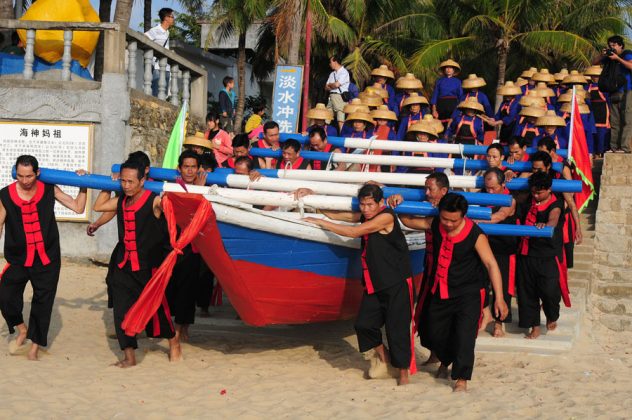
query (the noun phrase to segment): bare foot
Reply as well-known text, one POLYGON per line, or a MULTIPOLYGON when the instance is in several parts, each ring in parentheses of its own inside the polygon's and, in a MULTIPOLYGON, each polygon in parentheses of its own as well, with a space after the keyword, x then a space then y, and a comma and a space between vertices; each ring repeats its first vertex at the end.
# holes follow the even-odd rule
POLYGON ((504 337, 505 335, 505 333, 503 329, 503 325, 502 322, 500 322, 496 321, 494 324, 494 330, 492 335, 496 338, 504 337))
POLYGON ((174 338, 170 339, 169 340, 169 358, 170 362, 178 362, 182 360, 182 353, 180 343, 177 337, 174 338))
POLYGON ((127 368, 132 367, 136 365, 135 351, 134 348, 129 347, 123 350, 124 354, 124 359, 120 360, 112 365, 121 368, 127 368))
POLYGON ((458 379, 455 383, 453 388, 453 392, 466 392, 467 390, 467 380, 462 379, 458 379))
POLYGON ((483 314, 479 329, 479 331, 482 331, 486 329, 487 325, 493 321, 493 319, 489 305, 483 309, 483 314))
POLYGON ((15 341, 17 346, 19 347, 23 345, 26 339, 27 335, 27 329, 26 325, 23 323, 16 327, 19 333, 15 341))
POLYGON ((536 339, 540 336, 541 332, 540 330, 540 326, 533 326, 530 332, 525 338, 530 339, 536 339))
POLYGON ((547 321, 546 326, 547 327, 547 331, 554 331, 557 327, 557 322, 555 321, 550 321, 552 322, 547 321))
POLYGON ((421 366, 427 366, 433 364, 439 363, 440 361, 436 355, 434 353, 432 351, 428 359, 424 362, 423 362, 421 366))
POLYGON ((35 361, 39 360, 38 359, 39 344, 32 343, 31 347, 27 355, 28 360, 35 361))
POLYGON ((447 379, 448 377, 448 368, 446 365, 442 364, 441 364, 438 369, 435 375, 436 378, 441 379, 447 379))
POLYGON ((128 368, 132 367, 136 365, 136 363, 128 360, 127 359, 123 359, 111 365, 121 368, 128 368))
POLYGON ((400 369, 400 374, 398 379, 397 380, 397 385, 400 386, 409 384, 409 376, 408 369, 400 369))

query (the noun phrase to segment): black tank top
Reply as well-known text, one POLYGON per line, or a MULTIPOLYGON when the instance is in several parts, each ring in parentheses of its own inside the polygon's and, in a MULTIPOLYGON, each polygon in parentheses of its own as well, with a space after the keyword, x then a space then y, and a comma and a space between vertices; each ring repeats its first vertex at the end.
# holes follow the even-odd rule
MULTIPOLYGON (((490 235, 488 238, 491 249, 494 254, 505 255, 513 255, 517 253, 518 240, 518 236, 510 236, 490 235)), ((517 221, 516 212, 517 214, 518 208, 513 214, 497 224, 515 225, 517 221)), ((490 206, 492 214, 496 213, 502 208, 499 206, 490 206)), ((510 195, 510 191, 505 188, 504 194, 510 195)))
POLYGON ((520 255, 525 255, 542 258, 547 257, 561 257, 563 249, 563 235, 562 228, 565 222, 564 213, 564 199, 552 193, 550 201, 536 205, 534 201, 531 197, 523 204, 520 213, 522 225, 533 226, 538 223, 547 223, 552 210, 558 208, 561 210, 557 225, 554 229, 554 234, 552 238, 536 238, 524 237, 520 240, 519 251, 520 255))
MULTIPOLYGON (((390 214, 394 222, 392 231, 386 235, 377 232, 362 236, 362 252, 363 282, 368 294, 380 291, 392 286, 396 285, 412 276, 408 245, 397 218, 392 209, 384 207, 375 217, 384 213, 390 214)), ((363 216, 361 222, 365 221, 363 216)))
POLYGON ((4 255, 7 263, 29 267, 35 265, 48 265, 51 261, 60 261, 60 250, 58 226, 55 219, 54 208, 55 201, 54 185, 37 181, 37 190, 35 196, 27 202, 21 199, 17 192, 17 181, 0 190, 0 199, 6 211, 4 255))
POLYGON ((118 253, 116 260, 119 268, 132 271, 146 270, 157 267, 162 261, 164 254, 164 244, 167 239, 164 234, 165 230, 160 220, 155 217, 153 210, 153 205, 156 195, 146 189, 137 202, 130 206, 126 206, 127 196, 120 196, 117 205, 117 218, 119 242, 118 253))

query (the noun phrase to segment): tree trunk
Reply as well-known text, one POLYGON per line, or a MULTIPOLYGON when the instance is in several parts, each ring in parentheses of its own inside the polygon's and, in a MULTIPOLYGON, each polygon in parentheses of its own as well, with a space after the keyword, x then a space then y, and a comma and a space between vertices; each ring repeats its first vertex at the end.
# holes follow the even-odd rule
MULTIPOLYGON (((498 53, 497 88, 504 86, 505 81, 507 62, 508 53, 509 49, 509 42, 505 39, 501 39, 503 40, 499 40, 498 47, 498 53)), ((497 94, 495 104, 495 110, 498 110, 503 99, 502 95, 497 94)))
MULTIPOLYGON (((97 48, 95 56, 95 63, 94 76, 95 80, 100 81, 102 77, 103 71, 104 49, 104 39, 103 34, 101 34, 98 41, 97 48)), ((100 0, 99 7, 99 18, 101 22, 109 22, 111 18, 111 12, 112 0, 100 0)))
POLYGON ((143 26, 144 32, 146 32, 150 30, 152 26, 151 17, 152 19, 152 0, 144 0, 144 17, 143 26))
POLYGON ((114 17, 113 21, 121 26, 121 30, 125 31, 129 25, 130 20, 132 11, 133 0, 117 0, 116 5, 114 17))
POLYGON ((293 0, 292 5, 293 9, 294 9, 292 14, 293 18, 289 42, 288 55, 288 65, 299 65, 299 56, 303 30, 303 19, 305 10, 305 6, 303 0, 293 0))
POLYGON ((238 94, 237 105, 234 124, 234 132, 237 134, 242 132, 242 124, 245 105, 246 89, 245 84, 246 62, 246 32, 242 32, 239 34, 238 47, 238 57, 237 61, 238 73, 238 94))

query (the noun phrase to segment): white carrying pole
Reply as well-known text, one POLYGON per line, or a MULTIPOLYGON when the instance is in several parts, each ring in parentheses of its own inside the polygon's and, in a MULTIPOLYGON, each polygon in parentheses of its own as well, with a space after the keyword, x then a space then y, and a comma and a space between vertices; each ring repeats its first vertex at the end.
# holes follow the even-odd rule
POLYGON ((428 142, 414 142, 398 141, 351 138, 345 138, 343 147, 355 149, 372 149, 393 151, 414 152, 423 152, 434 153, 455 154, 462 155, 464 150, 463 145, 459 144, 430 143, 428 142))
POLYGON ((572 92, 571 108, 570 123, 569 139, 568 144, 568 156, 569 160, 572 156, 572 150, 573 142, 574 134, 573 136, 574 126, 575 107, 576 101, 576 85, 573 85, 572 92))
POLYGON ((256 190, 262 190, 284 192, 292 192, 300 188, 309 188, 316 194, 340 196, 356 196, 361 185, 351 184, 345 184, 329 182, 314 182, 290 179, 283 179, 262 177, 255 181, 251 181, 249 177, 245 175, 228 175, 226 178, 226 183, 229 187, 256 190))
POLYGON ((402 156, 380 155, 349 154, 343 153, 332 153, 331 160, 335 163, 350 163, 384 165, 391 165, 411 167, 449 168, 455 167, 454 159, 450 158, 438 158, 414 156, 402 156))

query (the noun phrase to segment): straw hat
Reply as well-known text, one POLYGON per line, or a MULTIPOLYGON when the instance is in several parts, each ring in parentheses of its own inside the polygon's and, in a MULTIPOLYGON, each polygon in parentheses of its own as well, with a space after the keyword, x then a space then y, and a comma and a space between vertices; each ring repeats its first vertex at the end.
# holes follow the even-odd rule
POLYGON ((521 77, 518 77, 516 80, 515 85, 519 87, 521 87, 527 84, 528 84, 528 80, 525 79, 521 77))
POLYGON ((536 72, 537 74, 537 68, 533 67, 532 67, 527 70, 525 70, 521 73, 520 77, 527 79, 531 79, 536 72))
POLYGON ((585 84, 586 80, 583 75, 576 70, 572 70, 562 81, 563 84, 585 84))
POLYGON ((373 125, 375 125, 375 121, 374 121, 369 113, 361 112, 356 111, 350 114, 346 117, 345 122, 349 122, 357 120, 366 122, 367 123, 373 125))
POLYGON ((564 68, 560 70, 560 72, 554 74, 554 77, 557 82, 562 82, 562 81, 569 73, 567 69, 565 68, 564 68))
MULTIPOLYGON (((557 100, 558 103, 570 103, 572 100, 572 90, 570 90, 560 95, 557 100)), ((584 104, 585 102, 585 97, 587 93, 585 90, 581 89, 582 90, 578 89, 576 91, 577 95, 576 97, 579 104, 584 104)))
POLYGON ((420 95, 416 92, 412 92, 409 97, 404 100, 402 105, 404 106, 408 106, 413 104, 417 104, 424 105, 428 106, 429 104, 428 100, 422 95, 420 95))
POLYGON ((552 97, 556 96, 554 91, 551 88, 547 87, 547 83, 545 82, 537 82, 536 88, 535 90, 538 96, 545 98, 548 97, 552 97))
POLYGON ((584 71, 584 76, 600 76, 600 75, 602 71, 602 67, 597 65, 595 65, 590 67, 584 71))
POLYGON ((365 105, 362 102, 359 98, 353 98, 349 103, 344 106, 343 111, 346 114, 348 114, 356 112, 360 112, 369 113, 369 108, 365 105))
POLYGON ((436 129, 432 123, 424 121, 422 121, 414 124, 409 127, 407 132, 420 133, 426 133, 432 137, 437 138, 438 137, 438 133, 436 129))
POLYGON ((422 120, 424 123, 431 124, 435 130, 438 134, 443 133, 444 129, 443 123, 439 120, 434 118, 431 114, 427 114, 423 116, 422 120))
POLYGON ((497 94, 504 96, 515 96, 520 95, 522 94, 522 90, 511 81, 507 81, 504 85, 497 89, 497 94))
POLYGON ((370 114, 373 119, 382 119, 386 120, 397 121, 398 119, 396 115, 393 111, 389 110, 387 105, 380 105, 378 108, 371 111, 370 114))
POLYGON ((366 88, 365 91, 368 92, 373 92, 373 93, 378 95, 379 96, 383 99, 388 99, 389 97, 388 91, 386 89, 382 88, 380 84, 378 83, 373 84, 375 85, 366 88))
POLYGON ((483 78, 479 77, 475 74, 469 74, 467 78, 462 82, 462 88, 465 89, 470 89, 479 88, 487 85, 483 78))
POLYGON ((527 94, 522 96, 519 103, 522 107, 532 106, 531 105, 542 107, 541 108, 545 106, 545 102, 543 98, 539 96, 537 91, 532 89, 527 94))
POLYGON ((533 75, 531 79, 537 82, 554 83, 556 82, 555 79, 554 75, 550 74, 548 69, 541 69, 541 70, 533 75))
POLYGON ((314 108, 308 110, 307 115, 307 119, 324 120, 332 120, 334 117, 333 111, 326 108, 325 104, 321 103, 317 103, 314 108))
MULTIPOLYGON (((578 103, 578 106, 580 114, 589 114, 590 110, 588 106, 584 103, 578 103)), ((566 113, 571 113, 571 104, 572 103, 569 102, 565 103, 561 106, 560 111, 566 113)))
POLYGON ((418 79, 411 73, 407 73, 406 75, 399 78, 396 83, 396 87, 399 89, 408 89, 419 90, 423 88, 422 82, 418 79))
POLYGON ((484 113, 484 108, 482 104, 481 105, 475 97, 468 97, 467 99, 461 102, 458 106, 459 109, 467 109, 474 110, 480 113, 484 113))
POLYGON ((371 72, 371 76, 383 77, 393 79, 395 78, 394 73, 389 69, 387 65, 380 65, 379 67, 372 70, 371 72))
POLYGON ((204 133, 198 131, 192 136, 187 136, 183 142, 183 146, 198 146, 206 148, 210 150, 214 148, 212 143, 210 140, 206 139, 204 133))
POLYGON ((371 91, 364 91, 359 94, 359 99, 361 100, 362 104, 367 106, 370 107, 377 107, 383 104, 384 102, 382 98, 382 97, 371 91))
POLYGON ((446 67, 451 67, 455 68, 457 72, 461 70, 461 68, 459 64, 455 61, 451 59, 449 59, 440 63, 439 68, 440 69, 442 69, 446 67))
POLYGON ((522 108, 518 115, 529 117, 533 117, 538 118, 544 115, 545 115, 545 111, 542 107, 534 106, 529 106, 522 108))
POLYGON ((537 118, 535 125, 538 126, 554 126, 565 127, 566 124, 563 118, 559 116, 552 110, 547 110, 543 116, 537 118))

